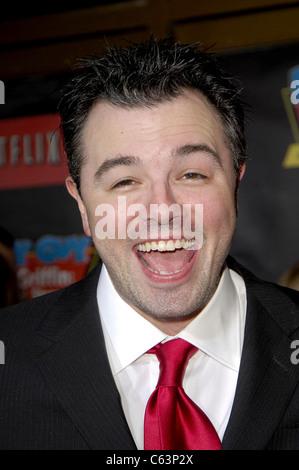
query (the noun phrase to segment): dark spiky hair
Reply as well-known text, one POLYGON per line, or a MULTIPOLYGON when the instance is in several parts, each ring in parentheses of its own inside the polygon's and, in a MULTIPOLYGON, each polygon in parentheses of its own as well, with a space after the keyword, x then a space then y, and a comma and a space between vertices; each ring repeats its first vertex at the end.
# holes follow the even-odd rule
POLYGON ((227 145, 231 151, 235 169, 237 175, 241 164, 245 161, 247 152, 244 131, 244 113, 238 90, 229 78, 219 67, 216 58, 210 53, 196 45, 179 44, 169 39, 156 40, 151 37, 148 41, 138 44, 132 44, 124 48, 109 47, 103 56, 95 55, 81 60, 74 76, 66 86, 58 108, 61 118, 61 126, 65 149, 68 160, 69 170, 80 192, 80 179, 81 169, 85 159, 82 147, 81 136, 85 121, 94 105, 100 101, 106 102, 116 106, 129 107, 153 106, 181 95, 185 89, 197 90, 203 94, 218 112, 222 122, 227 145))

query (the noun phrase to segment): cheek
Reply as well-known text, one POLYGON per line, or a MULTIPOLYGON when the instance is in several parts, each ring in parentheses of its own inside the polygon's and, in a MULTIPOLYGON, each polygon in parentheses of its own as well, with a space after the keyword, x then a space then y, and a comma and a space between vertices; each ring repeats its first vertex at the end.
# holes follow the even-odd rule
POLYGON ((221 194, 217 197, 216 196, 207 198, 202 201, 203 207, 203 228, 205 232, 215 233, 216 236, 224 236, 226 232, 229 234, 234 232, 235 228, 236 220, 236 214, 235 207, 234 198, 232 194, 227 194, 225 195, 221 194))
POLYGON ((117 202, 113 201, 113 203, 100 203, 96 204, 95 202, 89 206, 88 218, 92 233, 92 235, 95 244, 101 244, 105 243, 105 246, 109 247, 116 244, 119 240, 119 243, 128 239, 128 226, 129 224, 135 216, 128 216, 128 205, 125 198, 120 197, 117 202))

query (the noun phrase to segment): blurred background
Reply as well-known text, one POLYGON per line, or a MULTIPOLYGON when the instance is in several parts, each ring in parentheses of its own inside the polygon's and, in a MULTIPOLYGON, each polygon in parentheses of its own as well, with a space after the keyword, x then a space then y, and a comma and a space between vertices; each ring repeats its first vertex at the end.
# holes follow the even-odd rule
POLYGON ((117 0, 90 2, 76 1, 74 9, 50 2, 7 4, 0 18, 0 79, 5 88, 0 107, 0 226, 1 306, 48 292, 64 286, 83 277, 95 260, 92 242, 83 234, 79 215, 75 203, 65 190, 64 181, 67 173, 63 151, 58 131, 59 121, 56 110, 60 89, 68 78, 76 59, 103 50, 105 44, 124 45, 128 40, 137 42, 147 38, 151 32, 157 37, 171 36, 183 43, 201 42, 219 57, 222 65, 237 81, 247 105, 247 136, 249 147, 249 157, 246 174, 240 188, 238 226, 231 252, 235 257, 262 278, 298 287, 299 181, 299 105, 291 102, 292 82, 299 79, 299 2, 290 0, 209 0, 117 0), (7 295, 14 290, 17 284, 19 295, 7 295))

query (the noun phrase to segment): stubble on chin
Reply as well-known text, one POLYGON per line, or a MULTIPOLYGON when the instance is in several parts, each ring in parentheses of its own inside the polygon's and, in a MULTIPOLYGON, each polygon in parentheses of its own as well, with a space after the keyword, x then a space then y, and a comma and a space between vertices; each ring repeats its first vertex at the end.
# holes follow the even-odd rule
POLYGON ((126 273, 125 275, 110 269, 109 273, 113 284, 116 290, 123 300, 127 303, 139 313, 146 318, 151 317, 156 320, 167 321, 177 321, 191 319, 198 315, 204 308, 210 300, 217 288, 220 279, 221 273, 212 280, 209 274, 202 269, 201 275, 196 283, 190 288, 188 284, 177 287, 156 287, 145 288, 126 273))

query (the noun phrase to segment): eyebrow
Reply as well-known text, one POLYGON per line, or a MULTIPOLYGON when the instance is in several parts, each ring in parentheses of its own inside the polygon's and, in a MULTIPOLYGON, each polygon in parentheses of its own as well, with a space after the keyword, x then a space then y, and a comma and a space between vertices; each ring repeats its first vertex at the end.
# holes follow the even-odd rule
MULTIPOLYGON (((125 166, 142 165, 142 160, 139 156, 123 155, 117 155, 116 157, 109 159, 105 160, 98 168, 94 176, 94 182, 97 183, 101 182, 105 174, 115 167, 121 166, 125 166)), ((216 162, 218 166, 222 168, 222 163, 218 153, 205 144, 187 144, 177 148, 171 152, 171 156, 176 158, 181 157, 187 156, 198 152, 205 153, 209 156, 216 162)))
POLYGON ((117 155, 116 157, 109 159, 105 160, 98 168, 94 176, 94 181, 96 182, 100 182, 103 178, 103 177, 107 172, 116 167, 124 165, 124 166, 141 165, 142 161, 139 157, 133 156, 127 155, 129 156, 123 155, 117 155))
POLYGON ((212 158, 215 163, 221 168, 223 168, 222 162, 218 153, 212 149, 212 148, 205 144, 188 144, 180 147, 178 147, 171 153, 175 157, 182 157, 190 155, 194 153, 198 153, 199 152, 204 153, 208 156, 212 158))

